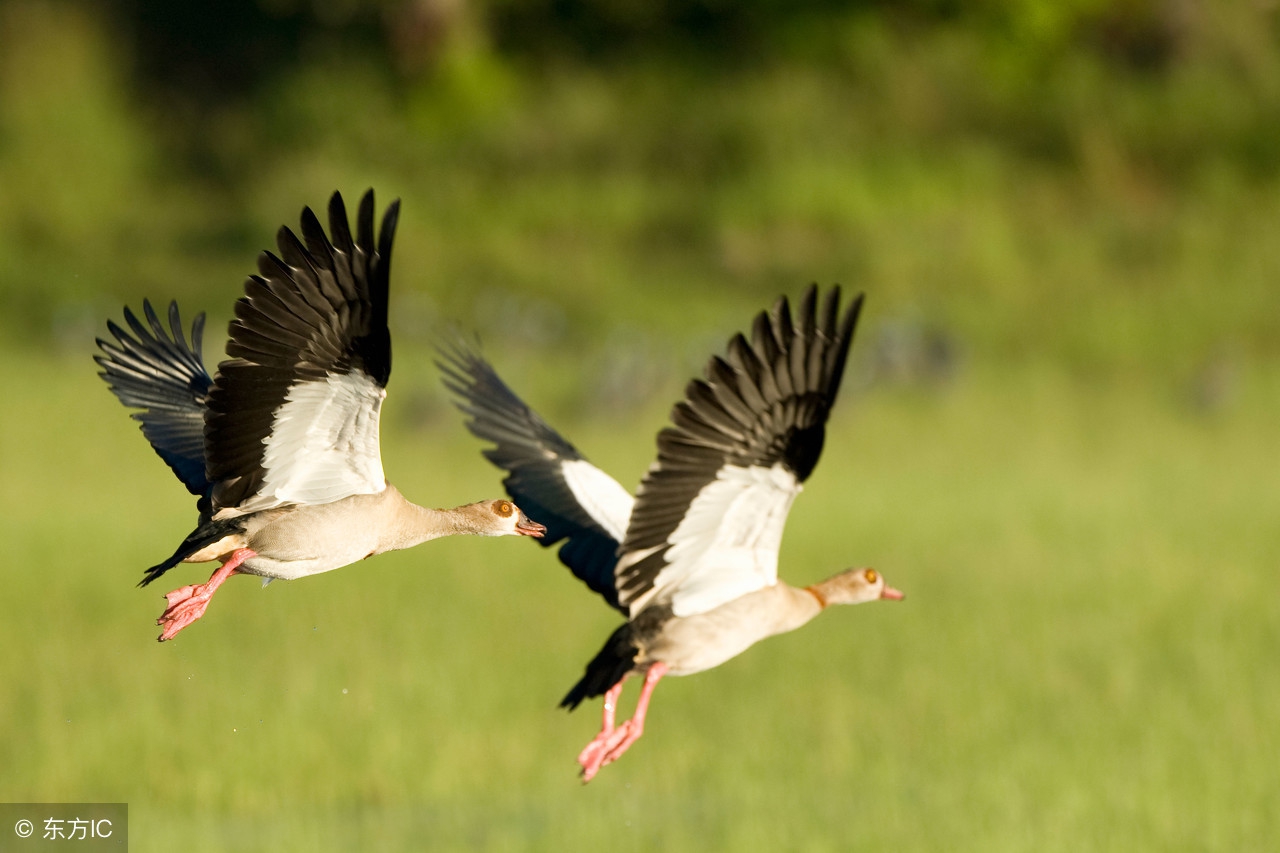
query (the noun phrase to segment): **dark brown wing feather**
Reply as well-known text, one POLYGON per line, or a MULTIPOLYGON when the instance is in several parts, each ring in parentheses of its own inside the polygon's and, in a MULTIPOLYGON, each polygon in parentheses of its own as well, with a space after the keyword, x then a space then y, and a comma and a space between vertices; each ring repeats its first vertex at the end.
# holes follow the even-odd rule
POLYGON ((391 252, 400 203, 394 201, 385 212, 376 244, 374 233, 374 197, 371 189, 362 198, 357 215, 357 237, 353 239, 341 195, 334 192, 328 207, 331 241, 313 211, 304 208, 301 218, 302 238, 283 226, 277 236, 279 256, 266 251, 258 258, 259 274, 248 278, 229 330, 228 359, 220 364, 210 393, 205 424, 205 440, 208 477, 213 484, 213 509, 237 506, 255 494, 262 482, 264 449, 273 429, 273 415, 296 385, 310 381, 324 381, 329 375, 361 372, 384 388, 391 370, 391 344, 386 320, 391 252))
POLYGON ((685 399, 674 406, 671 425, 658 435, 658 457, 640 487, 621 553, 657 549, 637 562, 622 561, 616 584, 622 605, 643 596, 664 566, 670 538, 696 497, 726 465, 770 467, 779 463, 802 482, 811 474, 822 452, 826 421, 836 398, 863 298, 859 294, 840 316, 840 287, 831 288, 818 311, 816 284, 805 293, 794 319, 786 297, 755 318, 750 343, 740 334, 730 340, 725 358, 713 357, 707 366, 705 379, 695 379, 687 386, 685 399))

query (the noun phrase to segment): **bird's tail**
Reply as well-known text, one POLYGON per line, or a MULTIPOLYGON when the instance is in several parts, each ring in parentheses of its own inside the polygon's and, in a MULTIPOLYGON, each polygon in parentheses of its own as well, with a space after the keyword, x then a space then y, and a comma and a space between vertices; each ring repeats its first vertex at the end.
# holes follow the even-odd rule
POLYGON ((633 638, 632 624, 628 622, 620 626, 609 638, 598 653, 588 664, 584 675, 562 700, 560 706, 572 711, 584 700, 602 695, 619 682, 634 668, 640 650, 633 638))
POLYGON ((144 587, 193 554, 225 537, 242 529, 244 516, 216 521, 204 521, 192 533, 188 535, 171 556, 163 562, 147 569, 138 586, 144 587))

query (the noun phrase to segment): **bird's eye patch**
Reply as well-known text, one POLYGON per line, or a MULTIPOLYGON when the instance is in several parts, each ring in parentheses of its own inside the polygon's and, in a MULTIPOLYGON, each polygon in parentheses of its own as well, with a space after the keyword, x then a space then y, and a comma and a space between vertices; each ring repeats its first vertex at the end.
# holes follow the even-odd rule
POLYGON ((495 503, 494 509, 497 514, 504 517, 509 517, 513 511, 513 505, 510 501, 500 500, 495 503))
POLYGON ((873 569, 867 569, 864 574, 864 577, 867 582, 874 585, 878 579, 878 573, 873 569))

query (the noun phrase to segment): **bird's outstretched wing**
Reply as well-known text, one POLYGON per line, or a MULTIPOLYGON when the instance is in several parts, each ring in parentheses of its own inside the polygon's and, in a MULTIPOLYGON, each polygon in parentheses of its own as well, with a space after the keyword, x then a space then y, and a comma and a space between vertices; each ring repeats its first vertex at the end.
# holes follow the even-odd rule
POLYGON ((209 395, 205 434, 207 463, 214 511, 250 512, 287 504, 323 504, 356 494, 378 493, 385 488, 379 445, 379 416, 391 367, 391 345, 387 322, 390 261, 400 202, 390 204, 375 239, 373 194, 370 189, 361 200, 354 237, 341 196, 334 192, 328 207, 331 240, 310 208, 302 210, 301 239, 285 226, 276 235, 280 256, 265 251, 258 259, 259 274, 249 277, 231 323, 228 359, 220 364, 209 395))
POLYGON ((511 391, 481 355, 458 340, 439 348, 441 359, 437 363, 442 372, 445 386, 456 396, 457 407, 469 417, 466 425, 473 434, 496 445, 483 453, 495 465, 509 473, 503 483, 512 499, 548 529, 538 543, 548 547, 563 541, 558 557, 588 586, 620 610, 613 578, 618 546, 627 526, 634 498, 610 476, 594 466, 511 391))
POLYGON ((149 301, 143 300, 144 325, 127 306, 123 317, 132 334, 108 320, 108 329, 116 343, 96 339, 103 354, 94 356, 110 389, 126 407, 142 409, 131 416, 140 422, 142 432, 155 451, 192 494, 203 497, 208 489, 204 450, 204 414, 211 380, 202 362, 201 349, 205 316, 202 312, 193 320, 189 344, 185 337, 177 303, 171 301, 168 312, 169 330, 165 329, 149 301))
POLYGON ((670 605, 678 617, 704 612, 753 591, 776 583, 777 555, 789 507, 820 458, 826 421, 837 394, 862 301, 861 294, 840 314, 840 288, 829 290, 819 311, 815 285, 806 292, 793 319, 786 297, 755 319, 750 343, 740 333, 730 341, 726 358, 712 357, 703 380, 693 380, 671 414, 673 424, 658 435, 658 458, 642 481, 616 569, 619 600, 633 617, 652 604, 670 605))

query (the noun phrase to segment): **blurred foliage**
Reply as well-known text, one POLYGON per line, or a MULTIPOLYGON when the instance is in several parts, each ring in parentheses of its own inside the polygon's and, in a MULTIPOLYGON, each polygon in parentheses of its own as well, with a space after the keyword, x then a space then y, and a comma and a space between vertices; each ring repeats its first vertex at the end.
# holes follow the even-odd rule
POLYGON ((6 334, 31 343, 57 341, 79 351, 123 301, 176 296, 225 317, 236 285, 276 228, 338 188, 352 196, 368 185, 406 200, 397 260, 398 316, 416 320, 396 333, 410 340, 432 320, 451 317, 509 346, 582 351, 630 340, 640 354, 672 337, 715 330, 813 279, 870 290, 879 316, 937 331, 975 358, 1049 357, 1088 371, 1177 369, 1188 375, 1214 360, 1277 355, 1280 324, 1274 293, 1280 248, 1269 236, 1280 213, 1280 17, 1272 4, 1186 0, 791 3, 410 0, 241 0, 225 4, 167 4, 146 0, 6 0, 0 4, 0 286, 6 334))

